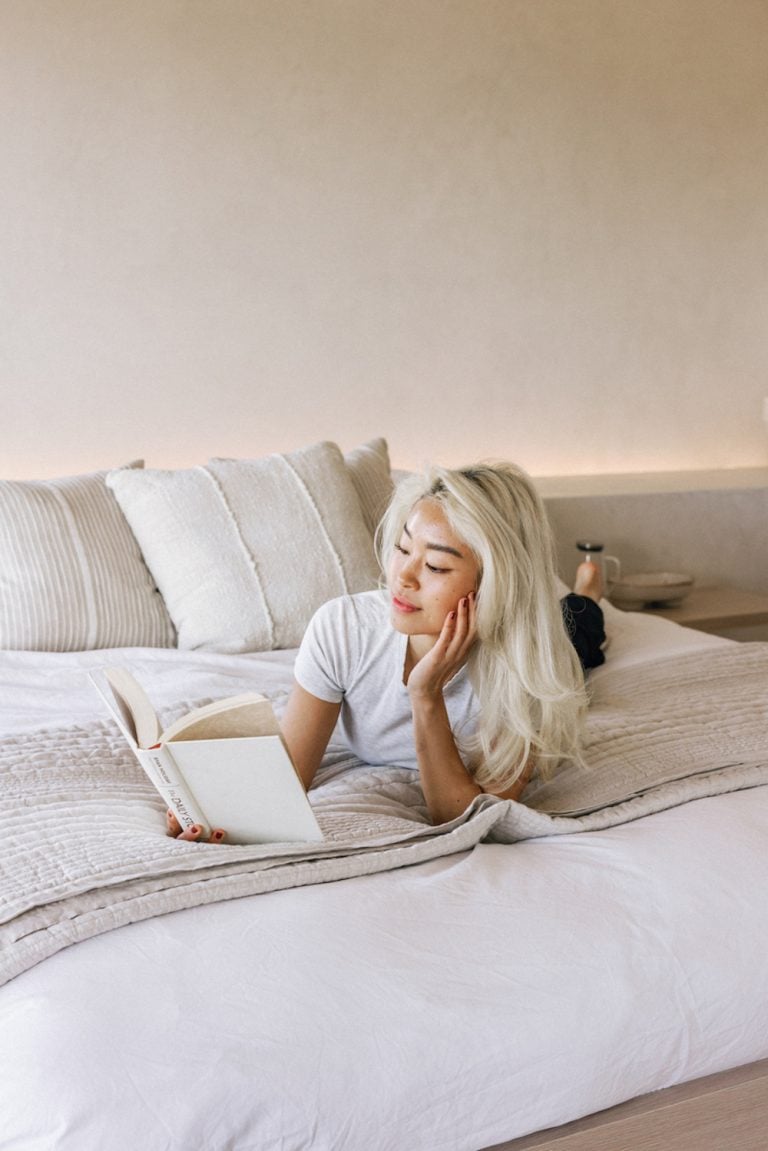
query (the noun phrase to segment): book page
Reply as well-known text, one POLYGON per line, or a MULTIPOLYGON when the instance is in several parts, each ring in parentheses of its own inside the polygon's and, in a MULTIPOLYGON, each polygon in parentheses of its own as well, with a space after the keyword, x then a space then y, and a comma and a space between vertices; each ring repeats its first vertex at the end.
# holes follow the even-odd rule
POLYGON ((228 739, 279 734, 279 726, 270 701, 265 697, 252 692, 218 701, 194 710, 171 724, 162 734, 163 742, 208 739, 228 739))
POLYGON ((160 737, 160 728, 156 713, 142 687, 129 672, 121 668, 104 668, 104 676, 109 685, 123 720, 132 732, 139 747, 148 748, 158 744, 160 737))

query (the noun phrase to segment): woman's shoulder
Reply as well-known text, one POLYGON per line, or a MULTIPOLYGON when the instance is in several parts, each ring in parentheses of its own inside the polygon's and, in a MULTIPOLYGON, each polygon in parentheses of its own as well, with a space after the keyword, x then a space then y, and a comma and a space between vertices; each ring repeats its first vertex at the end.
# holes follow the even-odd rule
POLYGON ((386 593, 380 589, 340 596, 328 601, 319 608, 315 614, 315 619, 319 622, 344 626, 349 625, 364 628, 379 628, 386 622, 388 609, 386 593))
POLYGON ((385 592, 376 590, 341 596, 328 601, 317 610, 310 623, 305 639, 309 642, 319 643, 326 650, 339 647, 348 652, 368 650, 372 643, 380 642, 380 637, 388 632, 388 602, 385 592))
MULTIPOLYGON (((310 623, 298 654, 296 667, 297 677, 307 665, 324 667, 337 689, 344 692, 360 672, 360 668, 375 660, 385 648, 392 630, 388 625, 387 596, 380 590, 339 597, 328 601, 317 610, 310 623)), ((308 691, 313 689, 305 683, 308 691)))

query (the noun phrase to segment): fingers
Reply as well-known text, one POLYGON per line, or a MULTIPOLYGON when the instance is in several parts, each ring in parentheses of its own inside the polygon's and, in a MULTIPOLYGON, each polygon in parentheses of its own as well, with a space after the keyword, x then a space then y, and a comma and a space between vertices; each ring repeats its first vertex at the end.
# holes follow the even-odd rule
POLYGON ((465 662, 470 649, 476 638, 474 592, 462 598, 454 609, 446 616, 440 633, 433 647, 419 660, 408 676, 407 684, 410 693, 430 696, 441 694, 446 684, 465 662))
POLYGON ((454 610, 446 617, 440 634, 428 658, 430 663, 436 670, 441 688, 465 661, 470 649, 476 638, 475 592, 461 599, 454 610))
POLYGON ((205 829, 199 824, 193 824, 175 837, 179 840, 195 842, 204 841, 203 838, 205 829))
POLYGON ((226 841, 226 832, 221 829, 217 829, 212 832, 210 836, 206 836, 206 828, 199 824, 196 824, 191 826, 183 832, 175 837, 180 840, 194 842, 220 844, 226 841))
POLYGON ((166 834, 174 838, 180 835, 182 830, 181 826, 176 818, 175 814, 171 810, 167 810, 166 815, 166 834))
POLYGON ((464 654, 475 640, 476 636, 475 592, 471 592, 460 600, 455 610, 447 616, 440 638, 445 640, 447 652, 453 655, 464 654))
POLYGON ((217 844, 223 844, 226 840, 226 831, 222 829, 214 829, 209 836, 205 836, 207 829, 199 824, 194 824, 183 831, 174 813, 168 809, 166 813, 166 829, 168 835, 180 840, 188 842, 205 842, 217 844))

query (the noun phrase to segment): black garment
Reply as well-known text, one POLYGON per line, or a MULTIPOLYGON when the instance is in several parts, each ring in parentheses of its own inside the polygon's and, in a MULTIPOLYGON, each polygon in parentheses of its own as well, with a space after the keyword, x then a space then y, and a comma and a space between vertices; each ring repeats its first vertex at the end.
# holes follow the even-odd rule
POLYGON ((601 647, 606 638, 602 610, 598 603, 590 598, 571 593, 561 600, 564 623, 584 670, 599 666, 604 663, 605 657, 601 647))

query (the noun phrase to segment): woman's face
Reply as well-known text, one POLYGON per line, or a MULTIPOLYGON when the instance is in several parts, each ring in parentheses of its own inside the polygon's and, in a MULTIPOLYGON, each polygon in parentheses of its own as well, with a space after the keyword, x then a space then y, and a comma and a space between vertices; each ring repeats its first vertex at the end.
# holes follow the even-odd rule
POLYGON ((397 631, 410 635, 439 635, 447 615, 456 608, 459 600, 478 587, 479 570, 476 560, 466 543, 453 532, 440 506, 436 501, 427 498, 419 501, 412 510, 388 566, 388 586, 391 598, 391 621, 397 631))

